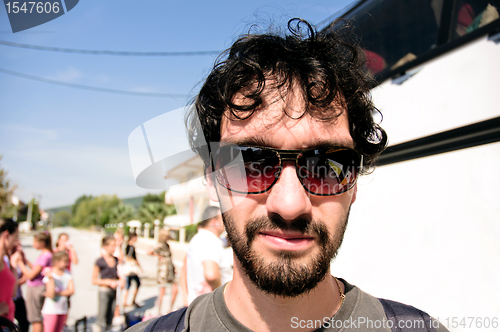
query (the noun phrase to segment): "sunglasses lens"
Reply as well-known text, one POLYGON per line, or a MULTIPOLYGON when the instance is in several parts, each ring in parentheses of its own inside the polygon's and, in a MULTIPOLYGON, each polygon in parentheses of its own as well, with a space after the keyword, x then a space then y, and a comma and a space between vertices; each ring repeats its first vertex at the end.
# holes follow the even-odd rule
POLYGON ((322 195, 333 195, 342 193, 352 188, 356 182, 361 165, 360 157, 354 150, 344 149, 337 150, 331 149, 326 150, 318 149, 307 151, 299 155, 298 162, 298 173, 300 180, 306 189, 313 194, 322 195))
POLYGON ((271 187, 279 173, 279 159, 277 154, 273 151, 254 147, 223 146, 218 149, 215 159, 215 170, 217 179, 220 184, 226 188, 233 191, 245 193, 259 193, 264 192, 271 187))

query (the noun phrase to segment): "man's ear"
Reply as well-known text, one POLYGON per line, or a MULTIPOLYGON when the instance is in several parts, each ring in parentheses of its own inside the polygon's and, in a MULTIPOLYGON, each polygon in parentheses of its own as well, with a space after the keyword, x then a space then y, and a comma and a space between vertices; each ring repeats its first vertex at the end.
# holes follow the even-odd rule
POLYGON ((219 199, 217 193, 215 179, 215 175, 212 171, 211 173, 211 168, 207 168, 206 171, 207 190, 210 199, 215 202, 219 202, 219 199))
POLYGON ((351 205, 352 204, 356 201, 357 193, 357 182, 353 188, 352 187, 353 193, 351 201, 351 205))

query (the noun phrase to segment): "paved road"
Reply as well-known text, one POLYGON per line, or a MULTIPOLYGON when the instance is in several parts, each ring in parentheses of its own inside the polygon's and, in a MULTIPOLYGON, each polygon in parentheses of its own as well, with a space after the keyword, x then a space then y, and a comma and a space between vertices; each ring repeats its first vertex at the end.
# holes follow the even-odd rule
MULTIPOLYGON (((78 255, 79 261, 79 265, 72 265, 72 273, 75 284, 75 293, 71 298, 71 308, 69 314, 67 324, 73 332, 74 321, 86 316, 90 323, 94 323, 97 312, 98 287, 91 284, 91 276, 95 260, 100 257, 100 245, 102 237, 101 233, 80 230, 69 228, 57 228, 50 231, 54 243, 61 232, 66 232, 69 236, 72 243, 78 255)), ((145 310, 153 308, 158 292, 156 280, 156 273, 157 259, 152 256, 148 256, 144 254, 147 244, 152 243, 142 241, 139 246, 138 259, 144 270, 141 280, 142 284, 137 297, 138 301, 142 306, 141 308, 134 310, 134 312, 143 313, 145 310)), ((21 236, 21 241, 27 257, 33 263, 40 253, 32 247, 33 239, 33 234, 26 234, 21 236)), ((163 313, 166 313, 170 299, 170 291, 167 287, 167 293, 163 302, 163 313)), ((176 301, 176 308, 180 308, 182 305, 181 295, 180 291, 176 301)))

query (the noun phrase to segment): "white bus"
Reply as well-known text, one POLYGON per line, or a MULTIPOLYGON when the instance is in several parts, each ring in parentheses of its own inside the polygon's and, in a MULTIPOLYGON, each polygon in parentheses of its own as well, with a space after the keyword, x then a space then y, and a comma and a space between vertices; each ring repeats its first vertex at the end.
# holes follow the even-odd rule
MULTIPOLYGON (((353 22, 368 61, 367 71, 377 80, 372 92, 376 107, 383 113, 382 126, 389 135, 389 147, 379 159, 378 166, 372 174, 361 178, 358 183, 358 197, 352 209, 345 240, 338 256, 332 265, 332 271, 374 295, 404 302, 422 309, 437 318, 452 331, 500 331, 500 50, 500 0, 368 0, 357 2, 340 16, 353 22)), ((323 31, 336 28, 333 23, 323 31)))

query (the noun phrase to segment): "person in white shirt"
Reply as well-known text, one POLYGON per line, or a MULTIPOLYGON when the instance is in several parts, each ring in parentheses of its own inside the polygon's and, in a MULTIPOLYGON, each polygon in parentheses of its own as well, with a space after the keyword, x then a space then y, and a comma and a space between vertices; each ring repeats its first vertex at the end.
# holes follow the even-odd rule
POLYGON ((190 241, 188 249, 186 262, 188 301, 190 303, 198 296, 212 291, 230 280, 232 276, 231 265, 226 262, 223 241, 219 238, 225 230, 219 208, 212 206, 208 206, 203 213, 203 221, 200 222, 198 232, 190 241))

